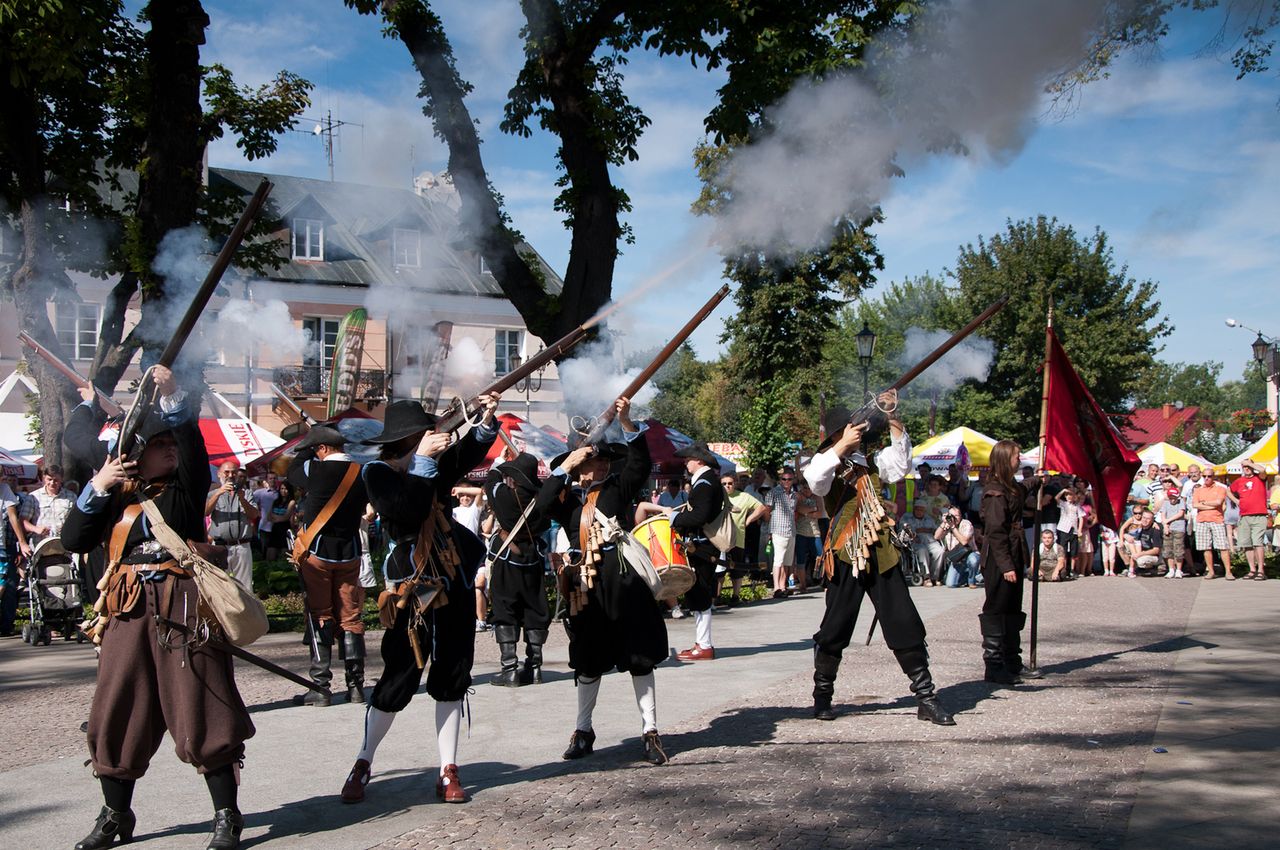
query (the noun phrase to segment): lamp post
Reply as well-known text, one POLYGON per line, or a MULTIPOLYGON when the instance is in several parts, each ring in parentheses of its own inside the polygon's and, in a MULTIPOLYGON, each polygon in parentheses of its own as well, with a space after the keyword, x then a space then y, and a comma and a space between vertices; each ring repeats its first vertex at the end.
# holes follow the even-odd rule
POLYGON ((1234 319, 1229 318, 1225 320, 1228 327, 1237 327, 1255 332, 1257 335, 1251 346, 1253 358, 1258 364, 1264 375, 1275 387, 1277 396, 1275 416, 1277 427, 1280 428, 1280 340, 1265 335, 1261 331, 1238 322, 1234 319))
POLYGON ((864 389, 863 400, 866 401, 869 391, 869 367, 874 354, 877 337, 864 319, 864 325, 861 331, 855 337, 860 362, 862 366, 864 381, 864 389))
MULTIPOLYGON (((536 383, 533 375, 527 376, 515 385, 515 391, 524 393, 526 410, 525 420, 530 422, 531 414, 531 394, 541 391, 543 380, 546 365, 536 371, 536 383)), ((512 369, 518 369, 522 362, 518 354, 511 357, 513 364, 512 369)), ((545 347, 540 345, 538 353, 541 354, 545 347)))

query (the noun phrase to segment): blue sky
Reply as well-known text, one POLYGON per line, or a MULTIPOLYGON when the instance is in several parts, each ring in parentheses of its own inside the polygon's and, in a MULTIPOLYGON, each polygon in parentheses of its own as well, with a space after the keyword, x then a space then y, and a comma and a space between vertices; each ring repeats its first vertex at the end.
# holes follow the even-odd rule
MULTIPOLYGON (((1240 82, 1224 57, 1200 53, 1213 34, 1211 18, 1183 15, 1158 56, 1125 59, 1109 79, 1085 87, 1074 110, 1045 110, 1022 152, 1007 163, 949 157, 915 165, 884 202, 886 221, 877 231, 887 266, 871 296, 892 281, 953 266, 959 246, 1002 231, 1006 220, 1048 214, 1086 234, 1099 226, 1109 235, 1116 258, 1134 278, 1156 280, 1163 308, 1175 328, 1161 357, 1173 361, 1223 360, 1226 378, 1238 378, 1249 357, 1253 334, 1224 326, 1226 316, 1280 336, 1280 90, 1274 72, 1240 82)), ((443 170, 447 153, 420 112, 418 81, 403 44, 383 38, 376 20, 359 16, 335 0, 290 4, 211 0, 205 4, 212 21, 202 59, 227 64, 242 83, 259 84, 284 67, 316 82, 311 118, 331 110, 334 119, 362 124, 343 128, 336 156, 336 179, 408 187, 414 171, 443 170)), ((615 171, 615 178, 632 196, 635 245, 626 246, 614 279, 617 298, 699 245, 701 225, 687 210, 699 191, 690 157, 720 79, 679 59, 636 54, 626 72, 628 93, 654 122, 640 142, 640 160, 615 171)), ((532 140, 513 139, 498 132, 505 95, 521 63, 519 4, 491 0, 433 3, 446 23, 462 76, 476 86, 468 105, 480 123, 485 162, 518 228, 558 270, 565 267, 570 240, 551 204, 556 192, 553 138, 536 130, 532 140)), ((695 251, 695 258, 668 282, 629 306, 622 321, 638 348, 660 342, 721 284, 715 256, 695 251)), ((272 159, 248 165, 227 139, 212 146, 210 163, 323 178, 329 173, 320 141, 306 127, 285 139, 272 159)), ((714 355, 727 301, 693 339, 701 356, 714 355)))

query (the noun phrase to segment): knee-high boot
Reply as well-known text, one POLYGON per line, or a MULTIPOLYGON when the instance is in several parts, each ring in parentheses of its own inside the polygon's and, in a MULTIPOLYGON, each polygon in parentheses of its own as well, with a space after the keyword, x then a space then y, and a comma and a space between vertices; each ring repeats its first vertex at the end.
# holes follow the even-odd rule
POLYGON ((1021 679, 1039 679, 1043 677, 1043 673, 1037 669, 1028 668, 1023 665, 1020 634, 1025 627, 1027 618, 1025 611, 1015 614, 1004 615, 1004 634, 1002 644, 1004 666, 1006 670, 1016 678, 1021 679))
POLYGON ((343 632, 339 650, 340 658, 344 661, 345 673, 345 682, 349 702, 363 704, 365 700, 364 689, 364 680, 366 649, 364 635, 347 632, 343 632))
POLYGON ((1021 681, 1006 669, 1004 658, 1005 625, 1005 614, 979 614, 980 626, 983 644, 983 656, 985 669, 984 680, 991 683, 1008 685, 1017 684, 1021 681))
POLYGON ((332 650, 337 629, 335 621, 327 621, 317 628, 314 622, 310 625, 314 631, 314 639, 311 645, 311 664, 309 675, 312 681, 323 688, 323 692, 310 690, 293 698, 294 705, 310 705, 322 707, 331 705, 329 689, 332 678, 331 662, 332 658, 332 650))
POLYGON ((548 635, 548 629, 529 629, 524 630, 526 645, 526 656, 524 666, 520 673, 520 684, 542 684, 541 668, 543 663, 543 647, 548 635))
POLYGON ((518 627, 513 625, 496 625, 494 630, 496 639, 500 649, 500 656, 501 670, 492 681, 492 685, 511 687, 519 687, 521 683, 519 678, 517 644, 519 633, 518 627))
POLYGON ((827 653, 815 646, 814 655, 814 687, 813 691, 814 707, 814 715, 816 719, 828 721, 837 718, 832 705, 835 683, 841 658, 840 656, 827 653))
POLYGON ((927 650, 924 643, 907 649, 895 649, 894 653, 903 671, 911 681, 910 688, 918 702, 917 719, 929 721, 937 725, 952 726, 955 722, 951 714, 941 705, 929 670, 927 650))

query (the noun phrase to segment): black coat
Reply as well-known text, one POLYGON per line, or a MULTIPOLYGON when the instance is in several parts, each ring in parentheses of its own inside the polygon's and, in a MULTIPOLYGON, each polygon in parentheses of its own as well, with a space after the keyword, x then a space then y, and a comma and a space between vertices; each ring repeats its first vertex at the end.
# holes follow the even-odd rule
POLYGON ((1023 527, 1024 510, 1029 506, 1034 510, 1035 492, 1029 493, 1021 483, 1014 482, 1014 493, 1007 492, 990 481, 984 492, 981 504, 981 514, 984 532, 984 541, 981 560, 982 569, 987 581, 992 581, 991 576, 1014 570, 1020 578, 1031 562, 1023 527))
POLYGON ((534 503, 511 547, 522 552, 532 551, 537 539, 549 529, 551 518, 537 504, 538 491, 519 486, 514 488, 507 486, 502 475, 494 468, 488 473, 483 488, 486 497, 500 527, 506 532, 510 532, 516 525, 530 504, 534 503))
MULTIPOLYGON (((334 562, 348 561, 360 557, 359 535, 360 523, 369 499, 361 475, 358 475, 337 509, 311 544, 310 551, 322 560, 334 562)), ((311 451, 304 451, 295 456, 288 469, 287 479, 292 486, 306 491, 300 506, 304 525, 309 525, 320 513, 338 489, 349 468, 360 465, 354 461, 318 460, 311 451)))
POLYGON ((704 527, 716 519, 723 509, 725 502, 725 490, 714 470, 713 470, 698 477, 691 488, 687 509, 673 513, 671 517, 671 527, 689 539, 706 538, 704 527))

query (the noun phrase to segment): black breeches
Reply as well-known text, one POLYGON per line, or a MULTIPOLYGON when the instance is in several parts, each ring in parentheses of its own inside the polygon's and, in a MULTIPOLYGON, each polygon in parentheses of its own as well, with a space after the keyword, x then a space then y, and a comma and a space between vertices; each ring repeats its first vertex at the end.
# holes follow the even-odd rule
POLYGON ((546 630, 550 623, 550 613, 548 609, 545 582, 545 573, 541 563, 525 565, 514 564, 502 557, 491 565, 489 589, 492 606, 491 622, 495 625, 521 626, 527 630, 546 630))
MULTIPOLYGON (((433 609, 423 615, 423 623, 416 627, 420 648, 426 659, 427 693, 440 703, 460 700, 470 686, 474 654, 475 620, 474 605, 471 599, 460 594, 458 599, 450 598, 448 605, 433 609)), ((371 705, 385 712, 399 712, 407 706, 419 687, 424 671, 419 667, 409 638, 409 610, 399 611, 394 628, 385 631, 381 646, 384 670, 370 698, 371 705)))
POLYGON ((983 569, 985 600, 982 611, 987 614, 1015 614, 1022 612, 1024 577, 1020 569, 1015 582, 1006 581, 1001 573, 993 569, 983 569))
POLYGON ((708 543, 699 543, 692 547, 688 554, 689 565, 694 569, 696 576, 695 584, 685 594, 686 606, 692 611, 698 612, 710 610, 714 601, 716 586, 715 568, 718 557, 718 551, 708 543))
POLYGON ((837 559, 834 576, 827 581, 824 617, 814 639, 817 649, 839 658, 850 642, 864 595, 869 597, 878 615, 880 626, 888 646, 895 650, 918 646, 924 642, 926 634, 923 622, 911 598, 899 565, 883 573, 879 573, 872 559, 870 571, 855 575, 849 564, 837 559))

